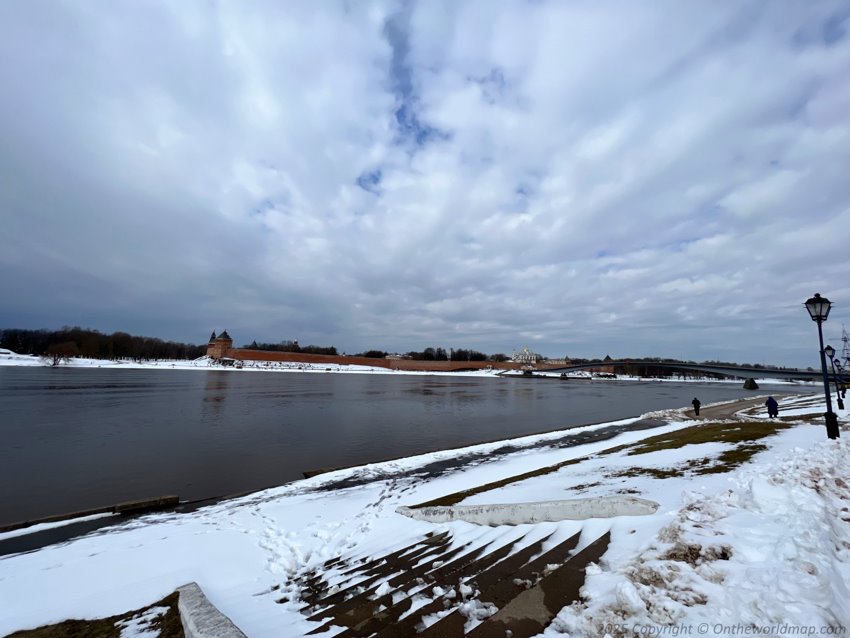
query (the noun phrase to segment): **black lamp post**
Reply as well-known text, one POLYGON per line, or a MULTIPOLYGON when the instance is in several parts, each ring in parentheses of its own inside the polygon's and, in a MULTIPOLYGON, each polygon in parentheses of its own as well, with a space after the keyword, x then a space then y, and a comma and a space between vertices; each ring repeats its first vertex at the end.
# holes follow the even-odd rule
POLYGON ((841 390, 836 372, 834 359, 835 351, 830 344, 825 347, 825 354, 830 360, 834 380, 836 388, 836 400, 838 409, 843 410, 844 408, 844 403, 841 394, 841 390))
POLYGON ((840 360, 837 362, 832 362, 838 374, 841 381, 840 392, 842 399, 846 399, 846 389, 847 385, 844 378, 846 374, 844 367, 841 365, 840 360))
POLYGON ((827 434, 830 439, 835 439, 840 437, 837 420, 837 416, 833 413, 830 392, 825 353, 822 334, 822 324, 827 318, 831 308, 831 302, 826 298, 822 297, 818 292, 813 297, 808 299, 804 304, 812 320, 816 322, 818 326, 818 330, 822 371, 826 401, 826 407, 827 411, 824 415, 826 424, 827 434))

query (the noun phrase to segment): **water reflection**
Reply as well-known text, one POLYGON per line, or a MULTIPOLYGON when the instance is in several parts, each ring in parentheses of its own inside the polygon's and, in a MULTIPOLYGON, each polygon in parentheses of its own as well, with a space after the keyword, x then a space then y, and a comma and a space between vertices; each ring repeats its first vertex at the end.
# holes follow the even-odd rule
POLYGON ((233 373, 222 371, 210 371, 206 373, 206 380, 202 400, 203 408, 200 414, 204 420, 209 419, 215 422, 219 421, 225 406, 229 382, 229 378, 233 373))

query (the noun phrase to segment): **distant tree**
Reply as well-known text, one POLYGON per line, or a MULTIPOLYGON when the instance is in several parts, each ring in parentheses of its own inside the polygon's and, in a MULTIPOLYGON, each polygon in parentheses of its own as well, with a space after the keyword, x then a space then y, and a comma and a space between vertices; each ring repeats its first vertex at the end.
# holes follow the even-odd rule
POLYGON ((93 330, 67 326, 55 331, 10 329, 0 330, 0 346, 22 354, 31 354, 44 355, 51 346, 70 343, 75 344, 78 350, 76 354, 92 358, 111 359, 132 357, 139 359, 192 359, 200 357, 205 353, 206 345, 198 346, 161 340, 157 338, 132 336, 124 332, 118 332, 108 335, 93 330))
POLYGON ((448 355, 444 348, 437 348, 435 352, 435 360, 444 361, 448 361, 448 355))
POLYGON ((71 357, 79 355, 79 349, 75 343, 70 341, 68 342, 53 344, 46 349, 45 357, 50 364, 54 367, 58 366, 63 362, 68 362, 71 357))
POLYGON ((388 353, 383 351, 377 350, 370 350, 365 352, 358 355, 367 358, 385 358, 388 353))
POLYGON ((327 347, 322 347, 313 345, 309 345, 301 348, 301 352, 309 354, 331 355, 336 356, 338 353, 337 349, 333 346, 327 347))
POLYGON ((510 357, 503 353, 497 353, 489 356, 489 361, 498 362, 502 362, 509 361, 510 357))

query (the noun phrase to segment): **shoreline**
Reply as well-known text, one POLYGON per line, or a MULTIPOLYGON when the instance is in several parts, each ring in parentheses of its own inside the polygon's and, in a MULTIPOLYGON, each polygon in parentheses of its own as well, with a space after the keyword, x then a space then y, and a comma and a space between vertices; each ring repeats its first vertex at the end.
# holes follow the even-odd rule
MULTIPOLYGON (((460 451, 447 451, 358 466, 213 503, 188 512, 158 512, 135 518, 79 521, 81 536, 71 525, 28 535, 45 543, 2 558, 6 577, 0 585, 0 594, 13 602, 14 613, 0 621, 0 633, 78 618, 100 618, 142 607, 195 580, 213 604, 248 636, 301 637, 318 629, 322 622, 303 611, 310 584, 320 579, 333 588, 349 566, 367 565, 432 535, 474 552, 492 543, 521 551, 553 533, 551 547, 569 537, 579 538, 578 552, 605 536, 609 542, 605 560, 593 563, 582 577, 587 593, 576 605, 552 610, 584 623, 605 615, 617 592, 632 586, 630 565, 665 561, 681 569, 681 559, 664 532, 673 526, 687 547, 701 547, 707 538, 728 548, 722 565, 736 586, 767 560, 758 553, 768 533, 775 544, 798 543, 802 552, 811 530, 832 521, 818 500, 810 509, 799 508, 821 492, 811 487, 810 471, 835 477, 846 475, 846 441, 826 442, 818 419, 823 401, 815 392, 781 399, 782 423, 767 419, 758 398, 704 404, 720 411, 714 421, 687 418, 687 407, 647 412, 642 419, 658 419, 646 431, 624 429, 611 438, 590 438, 571 445, 557 445, 576 430, 525 438, 528 445, 504 451, 506 439, 460 451), (405 509, 455 495, 461 508, 514 507, 566 499, 571 503, 587 499, 636 498, 657 504, 654 513, 489 526, 460 521, 432 522, 405 515, 405 509), (711 441, 687 438, 705 422, 709 432, 724 430, 727 437, 711 441), (749 452, 740 469, 725 455, 753 447, 749 439, 761 442, 761 451, 749 452), (703 472, 705 463, 721 466, 721 473, 703 472), (704 512, 692 529, 688 526, 695 511, 704 512), (739 423, 751 425, 743 442, 739 423), (755 534, 752 517, 761 517, 755 534), (454 464, 463 455, 471 462, 454 464), (99 526, 83 533, 83 525, 99 526)), ((719 593, 708 572, 695 581, 688 572, 682 577, 704 595, 711 612, 731 608, 744 615, 749 607, 719 593)), ((659 589, 628 590, 647 599, 629 612, 631 620, 649 622, 640 614, 682 590, 683 582, 675 579, 659 589)), ((457 603, 445 589, 421 590, 427 604, 457 603)), ((634 418, 575 428, 590 436, 616 423, 632 426, 634 418)), ((837 564, 822 546, 815 562, 825 570, 837 564)), ((382 577, 368 586, 381 597, 394 585, 382 577)), ((776 555, 768 568, 797 569, 798 565, 776 555)), ((766 603, 774 600, 767 587, 751 593, 766 603)), ((796 582, 805 575, 797 570, 785 581, 796 582)), ((847 411, 841 411, 843 430, 847 432, 847 411)), ((471 589, 468 595, 475 604, 479 593, 471 589)), ((819 591, 809 597, 817 604, 819 591)))
MULTIPOLYGON (((735 378, 720 379, 705 377, 678 378, 674 377, 641 377, 622 375, 595 376, 589 373, 565 376, 541 370, 531 375, 505 374, 505 370, 493 369, 450 371, 400 370, 378 366, 372 367, 353 364, 318 364, 294 362, 271 362, 245 361, 241 367, 217 365, 207 356, 192 360, 167 360, 140 362, 122 360, 118 361, 81 358, 74 358, 55 367, 43 361, 41 357, 34 355, 5 354, 0 351, 0 367, 19 368, 54 368, 58 370, 74 369, 135 370, 218 371, 227 372, 255 372, 326 374, 344 374, 465 377, 482 378, 507 378, 605 382, 692 383, 741 384, 743 379, 735 378)), ((805 388, 819 385, 819 380, 789 380, 772 377, 767 374, 763 377, 753 377, 756 382, 762 384, 797 386, 805 388)))
MULTIPOLYGON (((35 535, 44 532, 52 544, 58 538, 65 540, 76 537, 76 533, 62 534, 61 527, 83 524, 83 534, 122 521, 127 521, 152 513, 188 513, 201 508, 274 490, 289 488, 315 479, 332 481, 330 487, 317 488, 323 491, 351 488, 355 483, 344 475, 397 463, 414 463, 421 458, 442 456, 455 463, 455 467, 441 468, 442 473, 462 471, 469 458, 497 451, 502 456, 520 452, 528 452, 558 444, 558 440, 573 437, 579 440, 566 447, 584 445, 583 435, 594 432, 605 435, 593 437, 594 442, 614 439, 618 434, 662 427, 667 423, 659 417, 677 415, 697 424, 692 409, 682 406, 609 421, 601 421, 577 425, 569 428, 558 428, 525 434, 515 437, 484 440, 462 445, 426 450, 412 455, 394 456, 357 464, 303 471, 303 478, 234 493, 184 501, 145 512, 123 514, 116 511, 117 504, 73 512, 54 514, 34 519, 0 524, 0 556, 12 553, 4 548, 3 544, 10 539, 26 536, 30 527, 35 535), (335 473, 341 475, 339 484, 332 484, 335 473)), ((716 402, 703 407, 714 410, 715 418, 722 418, 761 404, 762 395, 750 398, 716 402)), ((374 477, 365 481, 384 480, 385 477, 374 477)))

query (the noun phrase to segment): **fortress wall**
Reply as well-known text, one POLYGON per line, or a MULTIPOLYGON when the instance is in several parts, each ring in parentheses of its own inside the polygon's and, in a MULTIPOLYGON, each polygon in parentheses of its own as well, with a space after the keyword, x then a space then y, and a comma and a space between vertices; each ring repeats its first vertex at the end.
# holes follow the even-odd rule
POLYGON ((391 369, 418 371, 445 371, 476 370, 490 368, 501 370, 511 370, 521 368, 520 364, 513 362, 463 361, 436 361, 414 360, 389 360, 391 369))
POLYGON ((517 362, 457 361, 423 361, 400 359, 384 359, 349 356, 342 356, 266 351, 247 349, 231 348, 223 355, 231 358, 249 361, 259 361, 305 363, 319 366, 328 364, 355 365, 382 367, 397 370, 422 371, 451 371, 484 369, 488 367, 501 370, 516 370, 522 366, 517 362))
POLYGON ((391 361, 386 359, 377 359, 362 357, 351 357, 335 355, 327 355, 281 352, 231 348, 225 355, 235 359, 258 361, 306 363, 316 365, 331 364, 354 365, 363 365, 389 368, 391 361))

